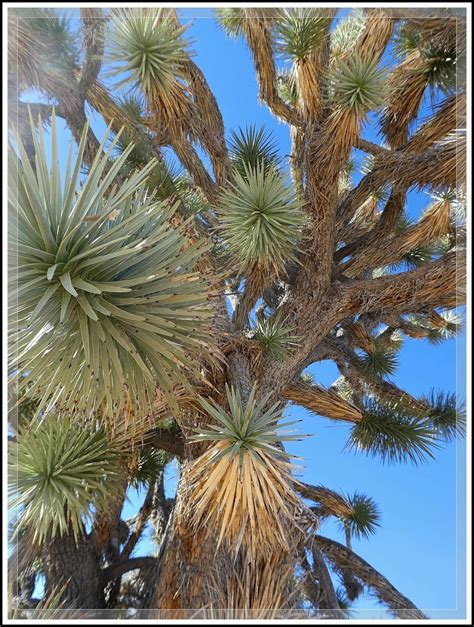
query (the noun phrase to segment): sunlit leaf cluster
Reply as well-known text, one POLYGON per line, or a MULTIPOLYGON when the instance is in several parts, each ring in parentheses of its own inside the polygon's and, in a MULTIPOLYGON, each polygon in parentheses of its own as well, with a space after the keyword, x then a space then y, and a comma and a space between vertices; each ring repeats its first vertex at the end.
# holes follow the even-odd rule
POLYGON ((143 183, 153 164, 135 173, 112 190, 111 185, 127 157, 128 149, 108 167, 115 142, 102 154, 105 139, 85 181, 80 187, 80 171, 86 136, 84 131, 75 162, 70 151, 63 182, 58 161, 55 123, 53 119, 51 174, 47 164, 43 132, 36 140, 36 174, 32 169, 22 145, 18 143, 19 161, 11 151, 10 212, 12 224, 10 245, 16 259, 11 275, 12 368, 16 368, 21 387, 28 387, 28 394, 41 399, 39 406, 57 402, 64 406, 92 410, 100 408, 111 416, 122 408, 126 387, 136 405, 146 408, 152 402, 156 385, 160 386, 173 405, 172 389, 175 382, 187 383, 187 372, 194 367, 188 354, 205 350, 210 310, 207 304, 205 284, 193 269, 203 250, 203 242, 183 248, 186 241, 182 233, 169 223, 174 209, 166 208, 145 192, 143 183))

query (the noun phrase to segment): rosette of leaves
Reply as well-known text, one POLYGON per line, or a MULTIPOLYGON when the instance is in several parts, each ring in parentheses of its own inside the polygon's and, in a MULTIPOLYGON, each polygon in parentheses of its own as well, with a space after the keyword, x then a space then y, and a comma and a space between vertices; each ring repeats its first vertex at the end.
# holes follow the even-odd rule
POLYGON ((107 62, 114 65, 108 72, 109 76, 125 76, 116 84, 116 88, 127 85, 133 88, 141 88, 149 96, 161 92, 170 92, 176 85, 176 79, 180 74, 180 65, 187 57, 185 50, 187 43, 182 36, 187 26, 178 26, 163 8, 141 8, 121 8, 113 10, 110 23, 109 46, 107 53, 107 62))
POLYGON ((341 526, 351 537, 362 538, 369 538, 370 535, 374 534, 379 526, 380 513, 376 503, 371 497, 357 492, 353 494, 343 497, 348 505, 348 513, 341 517, 341 526))
POLYGON ((222 28, 229 37, 238 38, 243 33, 242 26, 243 20, 245 19, 244 14, 244 9, 239 7, 219 7, 215 9, 217 19, 222 28))
POLYGON ((430 423, 435 431, 437 436, 444 441, 448 442, 453 441, 458 437, 464 437, 466 432, 466 417, 465 406, 463 403, 457 404, 457 398, 455 393, 451 393, 440 391, 431 390, 429 394, 421 396, 420 401, 426 405, 427 409, 424 415, 430 423))
POLYGON ((277 360, 285 356, 287 351, 298 344, 298 337, 294 335, 292 327, 286 324, 282 318, 278 313, 263 320, 257 320, 257 323, 253 330, 253 337, 259 344, 264 355, 268 356, 272 359, 277 360))
POLYGON ((77 40, 77 33, 72 31, 69 27, 69 20, 65 17, 60 15, 54 8, 32 7, 25 9, 12 7, 8 13, 10 35, 8 39, 9 53, 14 62, 10 70, 18 81, 20 90, 33 87, 48 95, 66 81, 71 80, 72 73, 79 60, 77 40))
POLYGON ((463 325, 462 316, 450 310, 439 313, 440 319, 445 321, 443 325, 438 323, 435 327, 431 323, 429 316, 425 316, 421 314, 408 316, 407 319, 410 324, 420 328, 420 330, 425 331, 424 337, 430 344, 437 345, 445 341, 456 337, 462 331, 463 325))
POLYGON ((383 462, 394 463, 411 462, 415 465, 433 457, 433 451, 439 448, 437 431, 428 415, 420 415, 419 411, 409 408, 405 404, 392 401, 381 401, 374 398, 369 398, 365 400, 362 410, 363 418, 352 429, 349 441, 346 446, 348 450, 359 450, 380 458, 383 462))
POLYGON ((242 543, 252 551, 261 550, 273 550, 276 544, 289 551, 288 535, 295 526, 295 514, 304 507, 294 491, 295 480, 291 476, 292 465, 289 461, 292 456, 277 445, 283 441, 298 440, 302 437, 280 429, 300 421, 282 422, 282 410, 278 403, 267 408, 268 396, 257 402, 255 385, 246 403, 242 403, 239 391, 226 387, 228 410, 213 400, 200 399, 201 406, 213 420, 207 429, 200 430, 192 439, 196 441, 209 441, 213 445, 195 461, 188 474, 192 487, 191 501, 193 505, 192 519, 196 528, 218 531, 217 548, 224 539, 236 553, 242 543))
POLYGON ((303 7, 305 8, 294 8, 282 9, 275 21, 275 44, 277 52, 286 60, 295 61, 303 59, 320 48, 320 47, 327 37, 329 24, 331 20, 324 16, 321 9, 303 7))
POLYGON ((288 104, 292 106, 296 106, 298 99, 298 94, 294 71, 289 71, 283 71, 278 74, 277 81, 277 85, 278 95, 288 104))
POLYGON ((286 186, 282 174, 274 166, 268 170, 261 162, 257 167, 250 167, 244 164, 244 176, 235 171, 234 183, 225 189, 220 196, 217 211, 220 233, 230 253, 233 253, 240 265, 241 271, 256 267, 264 273, 281 273, 284 269, 285 262, 296 258, 296 247, 304 219, 300 209, 301 203, 296 197, 292 188, 286 186))
POLYGON ((363 118, 369 111, 380 107, 384 104, 385 86, 384 72, 378 66, 378 59, 363 60, 357 53, 345 59, 338 60, 330 74, 329 81, 329 89, 332 100, 337 107, 355 112, 359 118, 363 118))
POLYGON ((202 241, 189 246, 181 230, 170 225, 173 208, 166 208, 143 190, 143 184, 153 162, 111 190, 111 185, 126 160, 130 147, 115 161, 110 161, 116 140, 103 152, 105 138, 89 172, 79 189, 81 163, 86 141, 87 125, 83 133, 74 164, 71 148, 63 180, 59 169, 55 120, 53 115, 51 172, 48 168, 43 131, 34 136, 36 155, 36 173, 32 168, 21 142, 17 140, 19 160, 12 148, 10 155, 10 241, 13 262, 10 293, 12 338, 11 365, 21 389, 27 389, 30 397, 39 399, 38 410, 58 401, 62 407, 101 411, 108 416, 118 415, 125 401, 125 388, 133 402, 133 409, 150 407, 158 384, 174 408, 173 387, 177 382, 187 385, 187 371, 195 369, 190 356, 205 349, 211 310, 207 305, 205 284, 193 269, 204 248, 202 241))
POLYGON ((394 374, 398 367, 398 358, 397 353, 400 349, 402 345, 402 337, 394 331, 388 335, 384 334, 380 334, 374 338, 374 350, 366 354, 362 361, 362 367, 368 374, 373 375, 385 376, 394 374))
POLYGON ((49 414, 41 421, 20 429, 16 442, 12 444, 9 453, 9 491, 15 507, 19 507, 18 527, 31 527, 34 542, 42 542, 47 536, 52 537, 72 532, 76 540, 82 531, 84 523, 91 515, 91 506, 97 509, 105 505, 113 490, 114 480, 120 472, 120 455, 118 449, 110 443, 104 430, 96 430, 85 424, 76 416, 60 416, 49 414))
POLYGON ((263 127, 257 129, 256 125, 250 125, 244 129, 240 128, 236 131, 232 131, 229 144, 229 155, 233 168, 238 171, 241 176, 245 177, 246 173, 245 167, 252 169, 258 167, 263 163, 266 173, 273 167, 277 167, 279 161, 277 144, 272 134, 263 127))
POLYGON ((330 32, 330 50, 332 58, 337 58, 347 53, 353 48, 363 29, 365 24, 366 18, 362 9, 358 8, 352 10, 349 16, 342 18, 336 18, 337 26, 330 32))
POLYGON ((395 50, 401 57, 418 50, 425 64, 421 71, 427 75, 430 86, 438 88, 444 92, 450 94, 456 89, 457 69, 459 54, 454 44, 448 40, 444 41, 439 38, 427 38, 425 34, 409 23, 404 22, 398 30, 395 41, 395 50))
POLYGON ((172 455, 166 451, 147 446, 138 453, 135 461, 135 465, 133 469, 130 482, 133 487, 138 488, 141 484, 150 485, 155 481, 159 474, 172 459, 172 455))

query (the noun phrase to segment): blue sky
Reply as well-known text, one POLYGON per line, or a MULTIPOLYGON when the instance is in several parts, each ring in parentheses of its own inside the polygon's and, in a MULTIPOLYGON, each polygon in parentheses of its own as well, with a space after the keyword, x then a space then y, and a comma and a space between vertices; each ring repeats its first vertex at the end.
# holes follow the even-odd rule
MULTIPOLYGON (((431 618, 455 619, 465 617, 465 484, 465 442, 447 444, 437 452, 435 460, 416 468, 409 465, 384 466, 379 460, 343 451, 350 428, 310 414, 301 408, 289 407, 286 414, 301 419, 300 432, 316 435, 286 448, 304 458, 304 467, 301 477, 304 481, 351 493, 357 490, 373 497, 381 512, 381 527, 370 540, 354 540, 353 549, 385 576, 431 618)), ((212 17, 212 10, 182 9, 183 19, 193 18, 188 32, 195 54, 194 59, 204 72, 221 108, 227 132, 249 124, 264 125, 271 130, 279 143, 282 157, 290 153, 289 128, 278 122, 257 99, 258 92, 252 60, 244 42, 227 38, 212 17)), ((428 392, 432 388, 457 392, 460 399, 465 399, 465 333, 456 340, 450 340, 435 348, 423 340, 406 339, 400 355, 400 366, 392 381, 415 396, 428 392)), ((373 599, 363 595, 354 606, 358 611, 354 618, 381 618, 387 616, 373 599)), ((310 368, 317 381, 329 386, 338 376, 335 364, 322 362, 310 368)), ((426 194, 410 192, 407 212, 415 218, 430 200, 426 194)), ((132 491, 124 512, 124 518, 134 515, 143 494, 132 491)), ((336 524, 325 523, 319 532, 342 542, 342 536, 336 524)), ((364 129, 364 138, 380 142, 373 116, 364 129)), ((168 469, 168 493, 172 493, 177 477, 176 465, 168 469)), ((105 126, 96 114, 92 120, 92 126, 100 140, 105 126)), ((148 533, 137 549, 137 554, 150 552, 148 533)), ((389 67, 393 62, 390 49, 382 61, 389 67)), ((69 134, 62 130, 63 147, 66 152, 69 134)))

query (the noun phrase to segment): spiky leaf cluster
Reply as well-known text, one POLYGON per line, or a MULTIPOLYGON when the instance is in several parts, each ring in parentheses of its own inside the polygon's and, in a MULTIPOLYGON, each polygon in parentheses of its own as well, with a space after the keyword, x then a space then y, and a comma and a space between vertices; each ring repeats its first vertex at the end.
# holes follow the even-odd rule
POLYGON ((393 375, 396 371, 398 367, 398 358, 396 353, 401 347, 402 341, 401 337, 394 332, 389 335, 381 334, 374 338, 374 350, 366 354, 362 361, 362 367, 368 374, 382 376, 393 375))
POLYGON ((239 7, 220 7, 215 9, 218 22, 229 37, 236 38, 242 34, 242 24, 244 17, 244 10, 239 7))
POLYGON ((72 145, 62 185, 57 154, 56 126, 53 118, 51 171, 49 173, 42 129, 36 142, 36 174, 32 169, 22 145, 18 142, 20 162, 11 151, 10 204, 12 261, 11 282, 12 368, 16 368, 21 387, 40 400, 40 409, 48 402, 94 410, 100 407, 109 415, 120 411, 126 386, 134 403, 145 409, 153 399, 156 383, 160 386, 173 407, 172 386, 178 382, 186 384, 185 370, 193 367, 188 355, 204 349, 210 311, 206 304, 206 287, 193 268, 202 251, 202 242, 189 247, 181 232, 170 225, 173 209, 166 209, 143 191, 142 184, 153 163, 112 190, 110 186, 127 157, 127 150, 106 170, 115 142, 111 143, 107 152, 103 154, 104 141, 86 179, 78 191, 79 176, 87 129, 83 133, 76 159, 72 164, 72 145))
POLYGON ((178 26, 165 14, 163 8, 121 8, 113 10, 107 57, 108 62, 115 65, 109 72, 110 76, 126 76, 117 82, 116 87, 128 85, 134 88, 141 88, 149 97, 160 91, 169 92, 180 73, 180 65, 186 58, 185 50, 187 43, 182 36, 187 27, 178 26))
POLYGON ((203 441, 224 442, 225 446, 214 461, 226 456, 231 460, 238 455, 240 470, 242 466, 245 452, 249 453, 254 459, 265 464, 265 457, 260 453, 266 453, 282 458, 292 457, 274 445, 278 442, 300 440, 302 436, 280 431, 281 428, 295 424, 300 421, 282 422, 282 409, 279 402, 266 409, 268 396, 257 402, 256 397, 257 390, 255 384, 244 407, 239 391, 226 385, 226 394, 229 407, 229 412, 213 399, 209 402, 200 396, 199 402, 205 410, 216 422, 203 431, 199 429, 197 435, 191 436, 193 441, 203 441))
POLYGON ((245 176, 235 172, 235 182, 221 194, 217 210, 218 217, 221 224, 220 232, 231 253, 235 255, 239 262, 242 270, 256 265, 267 271, 281 272, 287 260, 295 258, 296 246, 303 222, 303 215, 300 210, 301 204, 295 195, 293 189, 285 185, 283 175, 274 168, 266 172, 264 163, 255 168, 244 166, 245 176))
POLYGON ((432 259, 434 252, 435 254, 436 247, 434 243, 425 243, 427 244, 422 244, 404 254, 401 261, 390 266, 391 270, 399 270, 401 266, 407 269, 411 269, 418 268, 422 266, 432 259))
POLYGON ((200 400, 202 407, 214 421, 207 429, 199 430, 193 439, 197 441, 209 441, 214 444, 193 463, 187 479, 191 487, 190 501, 194 505, 191 518, 196 528, 205 529, 214 539, 218 531, 217 548, 225 540, 231 550, 237 553, 241 545, 245 545, 247 554, 272 555, 277 545, 289 552, 289 539, 297 531, 295 519, 305 508, 294 490, 294 483, 288 458, 294 457, 277 446, 278 442, 298 439, 296 435, 279 430, 296 422, 281 423, 282 409, 278 403, 267 408, 268 397, 256 402, 256 387, 254 386, 245 405, 241 401, 240 394, 233 389, 226 388, 229 411, 214 401, 200 400))
POLYGON ((342 522, 344 529, 348 530, 351 536, 358 538, 368 538, 375 533, 379 525, 380 513, 377 505, 372 498, 360 493, 356 492, 352 495, 347 495, 345 498, 351 508, 351 512, 344 517, 342 522))
POLYGON ((439 448, 437 441, 437 433, 429 419, 422 417, 416 412, 411 412, 404 404, 387 401, 382 401, 372 398, 365 400, 363 411, 363 419, 353 427, 347 446, 348 450, 359 450, 380 458, 383 463, 398 463, 411 461, 414 465, 433 457, 433 450, 439 448))
POLYGON ((315 380, 313 375, 309 372, 303 372, 301 376, 301 381, 305 383, 310 385, 314 384, 315 380))
POLYGON ((337 22, 337 26, 330 34, 330 44, 331 56, 336 58, 343 54, 348 52, 354 45, 362 31, 365 23, 365 17, 362 9, 354 9, 348 17, 336 18, 337 22))
POLYGON ((275 23, 275 34, 276 38, 275 45, 277 51, 283 58, 293 61, 303 59, 319 48, 323 43, 327 35, 327 32, 330 21, 328 18, 321 15, 321 10, 313 8, 289 8, 287 9, 282 9, 275 23))
POLYGON ((76 416, 59 416, 50 413, 44 420, 20 431, 16 442, 11 448, 9 460, 10 465, 9 480, 14 506, 20 507, 19 525, 32 527, 34 541, 42 542, 47 535, 54 536, 72 532, 76 538, 83 528, 83 523, 90 515, 90 506, 101 507, 111 495, 113 483, 120 470, 118 452, 108 440, 104 431, 87 426, 76 416))
POLYGON ((458 437, 464 437, 466 430, 466 419, 465 408, 463 404, 457 405, 456 393, 438 392, 431 390, 429 394, 423 395, 420 399, 421 402, 426 404, 427 408, 426 416, 439 438, 447 442, 455 440, 458 437))
POLYGON ((259 344, 264 354, 272 359, 277 360, 284 357, 287 351, 298 344, 298 337, 293 334, 293 328, 285 323, 286 322, 277 314, 263 320, 257 320, 256 326, 253 330, 253 337, 259 344))
POLYGON ((454 338, 462 331, 463 325, 462 317, 454 312, 452 311, 444 311, 439 315, 445 320, 445 324, 442 326, 433 326, 428 317, 421 314, 408 316, 407 319, 410 323, 426 331, 425 339, 431 344, 437 345, 446 340, 454 338))
POLYGON ((266 172, 278 165, 279 160, 277 143, 271 133, 266 131, 264 127, 258 128, 254 124, 248 126, 244 129, 241 128, 237 131, 232 131, 229 143, 229 156, 233 167, 241 176, 246 177, 246 169, 256 169, 263 163, 266 172))
POLYGON ((467 199, 465 190, 463 186, 459 186, 458 188, 448 188, 439 190, 431 194, 432 199, 437 203, 448 202, 450 211, 450 217, 457 228, 465 225, 467 216, 467 199))
POLYGON ((384 102, 384 89, 385 83, 384 72, 378 68, 378 59, 363 60, 357 53, 344 60, 339 60, 329 76, 329 86, 331 97, 336 106, 354 111, 358 116, 363 117, 368 111, 376 109, 382 106, 384 102))
MULTIPOLYGON (((137 170, 147 167, 150 162, 154 164, 144 183, 149 191, 154 193, 155 199, 166 200, 173 196, 177 198, 177 185, 180 180, 181 172, 174 162, 162 159, 156 160, 157 150, 153 148, 154 137, 141 125, 141 121, 137 121, 137 128, 124 130, 117 138, 116 146, 119 154, 123 154, 127 150, 127 157, 120 174, 124 176, 129 176, 137 170)), ((139 104, 134 96, 125 98, 121 106, 133 120, 140 110, 134 106, 139 104)))
POLYGON ((351 609, 352 604, 350 600, 344 587, 343 586, 339 586, 336 591, 336 596, 338 604, 340 609, 343 613, 345 619, 349 619, 352 618, 353 612, 351 609))
POLYGON ((431 85, 440 89, 447 94, 451 93, 456 89, 457 67, 457 52, 455 48, 448 48, 444 46, 430 44, 421 48, 422 57, 426 60, 426 71, 431 85))
POLYGON ((78 54, 76 42, 76 36, 70 29, 70 23, 67 18, 59 15, 55 9, 47 8, 31 7, 26 10, 11 8, 8 12, 10 33, 9 40, 10 56, 13 62, 12 70, 16 73, 21 88, 33 86, 42 91, 53 91, 60 81, 69 76, 78 60, 78 54))
POLYGON ((151 447, 145 447, 139 452, 135 467, 132 474, 130 482, 132 486, 137 487, 142 484, 150 485, 157 479, 159 472, 163 470, 165 466, 172 458, 171 454, 165 451, 151 447))
POLYGON ((425 63, 422 71, 428 75, 429 82, 431 86, 436 87, 447 93, 451 93, 456 89, 456 85, 458 54, 456 47, 445 41, 436 38, 428 39, 425 34, 409 23, 406 22, 401 24, 396 34, 395 43, 395 50, 401 57, 418 50, 425 63))
POLYGON ((277 88, 279 96, 288 104, 292 106, 296 105, 298 98, 298 93, 294 73, 291 71, 283 71, 278 74, 277 81, 277 88))

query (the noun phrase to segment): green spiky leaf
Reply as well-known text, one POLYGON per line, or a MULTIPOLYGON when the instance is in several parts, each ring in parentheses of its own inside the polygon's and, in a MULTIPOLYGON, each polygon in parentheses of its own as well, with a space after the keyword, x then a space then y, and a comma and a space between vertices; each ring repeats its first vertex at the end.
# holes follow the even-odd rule
POLYGON ((103 430, 98 431, 86 426, 75 416, 66 417, 49 414, 44 420, 20 431, 17 441, 10 452, 9 487, 14 507, 20 507, 19 526, 31 526, 35 541, 42 542, 46 536, 64 535, 71 528, 76 538, 82 529, 84 521, 91 516, 91 504, 96 508, 102 507, 112 495, 113 483, 119 472, 119 455, 107 438, 103 430))
POLYGON ((355 54, 345 60, 338 61, 330 76, 330 93, 335 104, 340 107, 353 110, 362 118, 368 111, 376 109, 383 105, 385 92, 385 79, 383 70, 378 69, 378 59, 362 60, 359 54, 355 54))
POLYGON ((332 31, 330 35, 330 44, 331 56, 336 58, 343 54, 348 52, 355 44, 364 27, 365 19, 363 9, 353 9, 348 17, 336 17, 337 26, 332 31))
POLYGON ((293 334, 293 330, 291 326, 286 325, 280 315, 277 314, 263 320, 258 320, 253 332, 253 337, 260 345, 264 354, 275 360, 283 358, 289 349, 298 345, 298 338, 293 334))
POLYGON ((187 27, 177 26, 170 17, 165 17, 163 8, 122 8, 114 9, 111 20, 111 28, 107 53, 107 61, 115 66, 109 70, 108 76, 126 76, 117 83, 116 87, 127 85, 141 88, 149 97, 160 91, 169 92, 180 73, 180 65, 186 58, 185 50, 187 43, 182 36, 187 27))
POLYGON ((264 127, 258 129, 254 124, 232 132, 229 144, 229 154, 233 168, 237 170, 241 176, 246 177, 246 167, 249 169, 255 169, 263 163, 266 173, 271 168, 278 165, 279 160, 277 143, 270 132, 266 131, 264 127))
POLYGON ((80 189, 78 184, 88 128, 83 133, 75 163, 69 160, 63 183, 57 158, 56 122, 53 116, 52 137, 52 166, 49 172, 42 128, 36 140, 36 174, 32 169, 19 139, 19 161, 12 147, 10 154, 10 214, 13 226, 9 234, 14 266, 11 272, 11 366, 22 389, 28 389, 29 396, 40 399, 39 410, 50 402, 86 410, 101 409, 110 416, 120 413, 127 386, 135 407, 149 408, 158 384, 174 407, 173 384, 187 384, 186 372, 195 368, 189 357, 205 349, 211 310, 207 303, 205 284, 193 269, 206 244, 200 242, 188 247, 182 233, 169 224, 174 208, 165 207, 146 192, 143 184, 154 163, 150 163, 111 191, 110 186, 127 157, 127 150, 106 170, 115 142, 103 153, 104 139, 99 153, 80 189))
POLYGON ((35 88, 49 95, 58 88, 58 84, 62 84, 72 78, 72 72, 78 61, 77 34, 70 29, 70 20, 60 14, 53 8, 34 7, 24 8, 12 8, 8 11, 10 33, 9 40, 9 49, 13 66, 21 87, 35 88))
POLYGON ((429 420, 410 414, 404 405, 394 402, 383 402, 370 398, 365 401, 363 412, 363 419, 353 427, 349 440, 346 446, 347 450, 360 450, 372 455, 380 457, 383 462, 394 463, 411 462, 415 465, 433 457, 433 451, 439 448, 436 432, 429 420))
POLYGON ((256 169, 245 166, 245 177, 236 172, 234 184, 223 192, 220 197, 217 212, 221 224, 220 232, 231 253, 237 257, 243 269, 255 265, 265 269, 280 271, 284 269, 285 262, 290 259, 295 259, 296 245, 304 219, 300 210, 301 204, 291 188, 285 186, 282 174, 272 167, 267 173, 264 165, 260 164, 256 169))
POLYGON ((402 337, 398 336, 393 337, 393 332, 390 337, 382 334, 374 338, 375 348, 372 352, 366 354, 362 361, 363 368, 368 374, 382 376, 393 375, 396 371, 398 367, 398 359, 396 353, 401 347, 402 337))
POLYGON ((430 322, 429 316, 425 316, 421 314, 408 316, 407 319, 409 323, 419 327, 427 332, 426 333, 425 337, 428 342, 434 345, 438 345, 444 341, 454 338, 463 330, 463 321, 461 316, 452 311, 445 311, 440 314, 445 321, 444 326, 433 326, 430 322))
POLYGON ((298 98, 298 93, 294 73, 291 71, 283 71, 278 74, 277 81, 277 87, 279 96, 288 104, 292 106, 296 105, 298 98))
POLYGON ((336 596, 340 610, 343 612, 345 619, 351 619, 353 615, 353 611, 351 610, 352 604, 350 600, 344 587, 339 586, 336 591, 336 596))
POLYGON ((307 384, 314 384, 315 380, 314 381, 314 376, 309 372, 303 372, 301 376, 301 381, 307 384))
POLYGON ((321 15, 321 10, 316 8, 289 8, 287 9, 282 9, 275 23, 276 43, 276 50, 283 58, 291 60, 298 60, 303 59, 316 50, 322 45, 327 36, 329 24, 331 20, 321 15))
POLYGON ((159 472, 163 470, 167 463, 172 460, 172 455, 165 451, 151 447, 146 447, 141 450, 137 461, 137 465, 133 472, 130 482, 134 487, 138 487, 141 484, 145 484, 149 485, 153 483, 158 476, 159 472))
POLYGON ((348 495, 345 497, 351 508, 351 513, 344 517, 342 524, 349 532, 351 536, 359 538, 369 538, 370 535, 374 534, 379 526, 380 512, 375 502, 372 498, 360 493, 356 492, 352 495, 348 495))
POLYGON ((236 38, 242 34, 242 24, 244 17, 244 10, 239 7, 219 7, 215 9, 217 20, 225 32, 229 37, 236 38))
POLYGON ((458 437, 464 437, 466 430, 466 416, 464 404, 458 406, 455 393, 436 392, 432 389, 428 395, 423 395, 420 399, 428 408, 426 416, 439 438, 447 442, 455 440, 458 437))
POLYGON ((197 434, 190 438, 195 441, 201 441, 205 440, 214 442, 225 441, 229 445, 223 450, 222 455, 229 455, 232 460, 241 451, 248 451, 265 463, 264 458, 260 455, 260 451, 282 458, 294 457, 276 446, 278 442, 300 440, 304 435, 294 435, 292 431, 281 431, 281 428, 290 426, 300 421, 281 422, 283 417, 283 409, 279 403, 267 408, 268 395, 257 403, 256 396, 256 385, 252 388, 246 404, 242 403, 240 393, 233 388, 226 385, 226 390, 229 412, 211 398, 209 402, 201 396, 199 400, 202 407, 214 420, 207 430, 196 429, 197 434))

